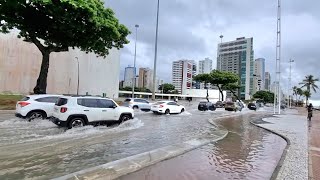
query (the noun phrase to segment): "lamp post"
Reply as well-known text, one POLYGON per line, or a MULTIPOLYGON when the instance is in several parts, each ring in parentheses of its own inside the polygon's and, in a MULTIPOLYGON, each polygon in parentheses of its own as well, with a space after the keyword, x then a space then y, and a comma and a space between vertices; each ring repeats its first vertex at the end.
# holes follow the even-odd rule
POLYGON ((157 68, 156 70, 157 62, 157 47, 158 41, 157 43, 158 39, 158 32, 159 16, 159 10, 160 0, 158 0, 157 3, 157 10, 156 25, 156 31, 155 46, 155 50, 154 65, 153 80, 153 85, 152 96, 152 100, 155 100, 156 82, 156 72, 157 68))
POLYGON ((77 62, 78 71, 77 74, 77 95, 79 95, 79 62, 78 57, 75 57, 75 58, 77 62))
MULTIPOLYGON (((221 49, 220 48, 222 47, 219 47, 220 51, 219 56, 220 65, 219 63, 219 70, 222 71, 222 62, 221 53, 221 49)), ((220 46, 222 44, 222 40, 224 36, 222 35, 219 36, 221 41, 220 42, 220 46)), ((219 93, 219 102, 221 98, 221 96, 220 91, 219 93)))
POLYGON ((134 95, 136 83, 136 51, 137 41, 137 37, 139 25, 136 24, 135 26, 136 30, 136 34, 135 47, 134 62, 134 76, 132 84, 132 98, 134 98, 134 95))
POLYGON ((291 59, 290 58, 289 63, 290 64, 289 67, 290 67, 289 74, 289 93, 288 91, 289 97, 289 108, 291 108, 292 104, 291 97, 292 93, 291 80, 291 68, 292 70, 291 66, 292 68, 291 63, 292 63, 295 61, 291 59))

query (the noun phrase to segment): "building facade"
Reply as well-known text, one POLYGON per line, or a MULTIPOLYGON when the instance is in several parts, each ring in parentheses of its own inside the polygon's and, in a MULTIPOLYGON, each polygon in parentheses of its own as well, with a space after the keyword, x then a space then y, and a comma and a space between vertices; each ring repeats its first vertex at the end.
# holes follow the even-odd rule
POLYGON ((132 83, 134 82, 135 72, 135 68, 133 67, 127 67, 125 68, 124 77, 124 81, 123 86, 126 87, 132 87, 133 84, 132 83))
POLYGON ((207 58, 204 59, 206 60, 200 60, 199 63, 198 70, 199 68, 198 74, 202 74, 209 73, 212 71, 212 65, 213 61, 211 59, 207 58))
POLYGON ((194 68, 194 61, 190 60, 181 60, 177 61, 174 61, 172 65, 172 83, 175 87, 179 94, 183 94, 186 89, 192 89, 192 77, 195 71, 194 68))
POLYGON ((255 60, 254 65, 254 93, 261 90, 265 90, 265 59, 263 58, 259 58, 255 60))
POLYGON ((139 68, 139 78, 138 87, 141 88, 146 88, 151 90, 153 86, 153 70, 152 70, 148 68, 139 68))
MULTIPOLYGON (((91 53, 86 54, 86 53, 79 50, 70 48, 68 52, 50 53, 50 65, 47 80, 47 93, 54 94, 76 94, 78 85, 78 71, 79 73, 79 94, 101 95, 105 92, 108 97, 114 98, 118 98, 119 86, 120 56, 120 51, 116 49, 112 49, 106 58, 101 57, 97 58, 95 54, 91 53)), ((28 94, 32 93, 39 75, 42 60, 42 56, 37 47, 33 44, 25 42, 18 38, 16 33, 11 33, 9 34, 0 34, 0 93, 28 94)))
POLYGON ((232 72, 238 74, 240 79, 239 86, 240 84, 240 89, 238 92, 239 98, 249 100, 254 92, 254 84, 253 79, 254 67, 254 63, 253 38, 248 38, 242 37, 237 39, 234 41, 226 42, 218 44, 217 63, 217 70, 232 72))
POLYGON ((265 72, 265 80, 264 89, 267 91, 271 91, 271 86, 270 88, 271 84, 271 76, 269 72, 265 72))

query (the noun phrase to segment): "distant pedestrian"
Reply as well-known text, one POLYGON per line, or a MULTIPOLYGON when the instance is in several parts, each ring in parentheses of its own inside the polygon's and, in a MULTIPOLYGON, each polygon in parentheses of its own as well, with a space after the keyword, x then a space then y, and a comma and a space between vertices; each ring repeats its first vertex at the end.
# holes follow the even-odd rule
POLYGON ((313 115, 313 106, 311 102, 307 107, 308 115, 307 117, 310 122, 313 115))

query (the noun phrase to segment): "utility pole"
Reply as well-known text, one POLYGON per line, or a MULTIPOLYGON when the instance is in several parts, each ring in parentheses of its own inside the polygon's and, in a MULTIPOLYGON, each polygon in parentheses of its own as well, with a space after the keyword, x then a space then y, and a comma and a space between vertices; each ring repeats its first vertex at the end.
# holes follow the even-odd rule
POLYGON ((281 0, 278 0, 277 17, 277 33, 276 52, 276 83, 275 87, 274 106, 274 114, 276 114, 276 110, 278 110, 277 114, 281 114, 281 90, 280 86, 281 74, 281 0))
POLYGON ((291 74, 292 70, 291 72, 292 68, 291 63, 295 61, 291 59, 289 61, 290 66, 289 64, 290 69, 289 74, 289 94, 288 92, 289 96, 289 108, 293 107, 292 106, 292 102, 291 97, 292 93, 292 89, 291 85, 292 87, 291 82, 291 74))
POLYGON ((136 83, 136 53, 137 39, 137 34, 139 25, 135 25, 136 31, 136 35, 135 46, 134 61, 134 75, 132 85, 132 98, 134 98, 134 95, 136 83))
POLYGON ((158 43, 158 32, 159 16, 159 10, 160 0, 158 0, 157 3, 157 10, 156 25, 156 31, 155 46, 155 50, 154 65, 153 81, 152 99, 153 100, 155 100, 156 84, 156 72, 157 68, 156 70, 157 62, 157 51, 158 47, 157 49, 158 43))

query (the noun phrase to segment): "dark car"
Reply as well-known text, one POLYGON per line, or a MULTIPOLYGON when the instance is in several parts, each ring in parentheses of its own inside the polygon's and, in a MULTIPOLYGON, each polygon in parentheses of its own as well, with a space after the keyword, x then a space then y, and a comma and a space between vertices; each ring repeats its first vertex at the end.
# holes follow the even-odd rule
POLYGON ((251 102, 252 103, 249 103, 247 107, 249 108, 247 109, 253 110, 257 110, 257 105, 256 104, 251 102))
POLYGON ((198 110, 201 111, 209 111, 207 110, 215 111, 216 109, 215 105, 213 103, 205 101, 201 102, 200 102, 198 106, 198 110))
POLYGON ((223 108, 224 107, 224 103, 222 101, 218 101, 215 103, 215 107, 218 108, 223 108))

